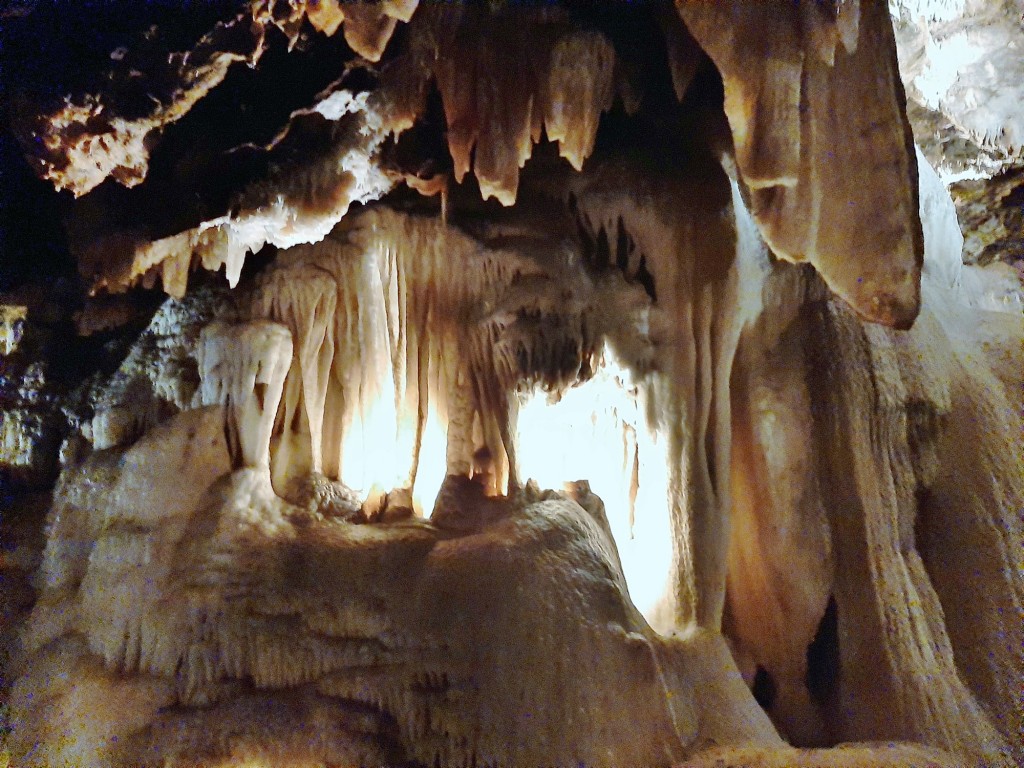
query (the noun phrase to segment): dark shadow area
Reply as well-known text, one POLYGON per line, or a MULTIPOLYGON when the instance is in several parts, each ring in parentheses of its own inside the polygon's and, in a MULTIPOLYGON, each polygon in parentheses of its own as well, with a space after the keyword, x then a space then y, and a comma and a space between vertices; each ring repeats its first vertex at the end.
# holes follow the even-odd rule
POLYGON ((837 605, 834 597, 830 597, 826 609, 815 636, 807 650, 807 669, 806 684, 812 698, 820 707, 827 708, 834 700, 838 686, 840 671, 840 658, 837 605))
POLYGON ((757 668, 752 687, 752 692, 755 699, 761 707, 767 711, 771 709, 777 697, 778 693, 777 686, 771 674, 763 667, 759 665, 757 668))

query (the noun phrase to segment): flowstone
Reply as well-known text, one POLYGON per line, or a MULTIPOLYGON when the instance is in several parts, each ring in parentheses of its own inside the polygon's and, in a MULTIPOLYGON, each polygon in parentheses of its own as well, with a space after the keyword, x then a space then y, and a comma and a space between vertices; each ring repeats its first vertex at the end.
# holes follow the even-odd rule
POLYGON ((26 636, 27 660, 11 701, 19 765, 190 765, 378 763, 656 765, 675 763, 701 741, 779 743, 773 728, 750 696, 721 638, 670 639, 655 634, 630 602, 603 508, 529 486, 512 498, 494 501, 475 527, 458 532, 421 521, 358 525, 295 507, 274 495, 266 470, 230 471, 220 408, 206 408, 174 416, 125 452, 98 452, 64 481, 56 502, 43 574, 47 586, 26 636), (187 492, 162 493, 183 471, 192 465, 187 492), (81 521, 87 510, 104 510, 102 520, 81 521))

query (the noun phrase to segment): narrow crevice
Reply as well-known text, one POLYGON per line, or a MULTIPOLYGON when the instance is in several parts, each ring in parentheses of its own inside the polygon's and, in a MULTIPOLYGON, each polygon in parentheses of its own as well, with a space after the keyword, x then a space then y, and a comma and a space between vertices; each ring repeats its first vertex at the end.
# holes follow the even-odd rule
POLYGON ((631 242, 622 217, 620 216, 617 223, 616 258, 616 263, 619 270, 625 272, 628 267, 631 242))
POLYGON ((609 267, 611 254, 609 239, 606 228, 602 226, 598 233, 596 247, 595 268, 601 272, 609 267))
POLYGON ((769 711, 773 706, 778 694, 778 689, 775 681, 771 674, 763 667, 758 664, 752 686, 752 692, 755 699, 764 710, 769 711))
POLYGON ((814 638, 807 650, 807 665, 806 684, 811 697, 819 706, 826 707, 834 698, 837 692, 840 672, 840 655, 838 629, 838 612, 835 598, 831 596, 814 638))
POLYGON ((635 275, 636 282, 639 282, 653 302, 657 302, 657 294, 654 277, 647 267, 645 255, 641 255, 638 268, 635 275))

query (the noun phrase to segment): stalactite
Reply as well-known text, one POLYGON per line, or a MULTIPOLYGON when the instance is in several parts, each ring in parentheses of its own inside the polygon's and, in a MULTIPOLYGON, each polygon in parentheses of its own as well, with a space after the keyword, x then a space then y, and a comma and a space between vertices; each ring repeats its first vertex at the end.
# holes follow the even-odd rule
POLYGON ((639 282, 643 267, 656 295, 650 318, 655 370, 643 387, 647 419, 668 446, 669 510, 672 522, 674 593, 671 598, 671 615, 656 619, 658 623, 719 628, 724 598, 729 522, 728 453, 730 442, 728 388, 731 365, 743 318, 737 293, 736 234, 732 195, 727 177, 710 165, 695 173, 694 188, 674 187, 672 194, 653 194, 640 179, 630 180, 631 195, 618 194, 628 170, 616 163, 600 167, 573 188, 573 200, 583 227, 593 232, 616 232, 623 226, 636 245, 633 254, 625 253, 625 278, 639 282), (638 204, 637 200, 699 199, 702 211, 686 215, 638 204))
POLYGON ((334 280, 312 265, 303 265, 297 268, 284 267, 265 272, 252 300, 256 314, 286 325, 296 343, 285 393, 285 424, 292 424, 300 395, 310 436, 311 471, 321 472, 323 468, 322 454, 324 413, 335 351, 334 332, 337 296, 337 286, 334 280))
MULTIPOLYGON (((33 668, 15 694, 14 711, 45 744, 41 762, 81 754, 99 765, 139 764, 132 749, 163 751, 171 712, 229 713, 246 685, 387 721, 411 760, 529 764, 560 754, 590 764, 671 764, 713 740, 721 754, 756 742, 778 757, 783 745, 746 686, 741 671, 757 665, 778 684, 771 715, 800 740, 906 738, 997 765, 1009 765, 1014 733, 994 727, 990 712, 1017 715, 1012 685, 1020 656, 991 644, 974 650, 967 621, 942 618, 947 603, 965 611, 956 557, 987 574, 983 601, 1018 608, 1016 485, 990 490, 989 475, 1015 451, 1014 436, 976 393, 1013 380, 1014 359, 994 350, 1020 336, 1019 317, 977 332, 978 350, 955 354, 993 373, 967 377, 939 343, 965 322, 936 296, 910 334, 866 326, 812 285, 809 271, 769 263, 737 188, 715 165, 691 167, 693 185, 649 174, 641 178, 607 158, 569 182, 557 237, 537 234, 537 213, 513 210, 489 223, 454 224, 378 206, 352 216, 323 243, 280 252, 226 319, 209 324, 199 340, 200 409, 176 415, 129 447, 96 453, 60 490, 46 562, 46 590, 26 637, 33 668), (658 638, 624 596, 629 560, 609 536, 650 535, 657 506, 674 548, 666 606, 663 580, 644 589, 657 628, 690 630, 658 638), (45 682, 54 670, 60 653, 101 691, 117 690, 111 669, 136 688, 142 727, 126 735, 106 708, 45 682), (830 609, 840 630, 837 686, 820 699, 799 681, 809 670, 802 652, 830 609), (570 486, 565 496, 528 482, 538 420, 581 427, 579 434, 548 447, 550 484, 604 470, 609 477, 570 486), (941 452, 960 450, 943 425, 958 397, 969 405, 960 428, 992 452, 974 469, 943 479, 941 452), (388 500, 422 492, 431 460, 440 492, 432 523, 387 518, 388 500), (948 498, 980 510, 961 556, 927 532, 950 524, 948 498), (64 744, 41 723, 78 723, 86 705, 98 707, 78 746, 64 744), (193 461, 205 472, 170 504, 159 499, 193 461), (592 678, 564 657, 566 646, 596 661, 592 678), (802 593, 777 570, 781 561, 809 582, 802 593), (718 630, 725 600, 734 654, 718 630), (880 719, 874 702, 882 695, 896 714, 880 719), (674 210, 679 199, 701 201, 689 215, 674 210), (380 512, 357 505, 374 494, 383 498, 380 512), (535 409, 548 396, 565 411, 535 409), (732 513, 743 540, 728 539, 732 513), (117 734, 122 754, 101 745, 117 734), (944 505, 918 499, 923 487, 944 505), (521 673, 540 669, 544 684, 521 673)), ((916 747, 893 747, 886 755, 946 757, 916 747)), ((996 621, 992 635, 1017 631, 1013 615, 996 621)), ((341 750, 355 738, 343 728, 330 748, 341 750)), ((950 270, 928 269, 933 288, 950 270)), ((246 736, 244 757, 259 753, 246 736)))
POLYGON ((676 5, 688 28, 722 73, 725 86, 725 109, 733 135, 739 172, 750 191, 753 213, 770 248, 783 259, 812 262, 832 289, 866 319, 902 328, 908 328, 919 311, 923 245, 917 215, 917 171, 893 49, 891 27, 883 3, 843 3, 832 20, 817 16, 821 9, 782 3, 680 3, 676 5), (873 159, 867 167, 851 158, 862 151, 873 159))
MULTIPOLYGON (((520 171, 545 132, 549 140, 557 142, 560 154, 579 170, 593 151, 600 116, 612 107, 616 91, 616 55, 610 40, 598 30, 573 30, 563 9, 519 8, 501 17, 471 6, 425 6, 412 24, 406 54, 385 72, 385 83, 398 104, 390 128, 398 134, 410 127, 425 109, 425 95, 431 80, 435 82, 443 103, 454 178, 460 183, 472 169, 484 200, 493 197, 508 207, 516 201, 520 171), (530 35, 524 33, 526 21, 532 24, 530 35)), ((680 50, 680 61, 693 52, 680 50)))
POLYGON ((586 327, 586 306, 557 302, 569 294, 557 285, 550 266, 507 248, 494 250, 437 220, 378 209, 361 214, 322 244, 287 250, 261 279, 248 310, 255 318, 283 323, 294 337, 294 358, 283 386, 284 397, 275 422, 271 462, 275 487, 283 492, 293 477, 321 471, 366 494, 400 488, 413 489, 419 508, 429 510, 440 479, 456 470, 470 474, 473 455, 485 452, 496 492, 518 487, 515 435, 518 389, 523 386, 566 387, 578 379, 596 353, 597 335, 586 327), (449 416, 455 402, 459 414, 453 430, 449 416), (480 423, 479 443, 473 439, 472 423, 480 423), (458 278, 449 273, 451 264, 459 265, 458 278), (451 446, 443 448, 446 432, 451 446))
POLYGON ((609 41, 597 32, 566 35, 556 43, 552 51, 544 104, 544 126, 549 140, 558 142, 560 154, 577 170, 581 170, 584 162, 593 151, 600 115, 611 108, 614 92, 615 53, 609 41))
POLYGON ((674 93, 677 99, 682 102, 697 72, 699 66, 705 55, 679 18, 679 14, 672 9, 667 9, 658 17, 659 24, 666 41, 666 49, 674 93))
POLYGON ((231 325, 217 322, 204 329, 198 350, 198 359, 202 384, 198 396, 202 405, 225 405, 228 409, 229 432, 238 442, 231 447, 236 459, 244 466, 269 469, 271 436, 292 356, 292 338, 287 328, 275 323, 259 322, 231 325))

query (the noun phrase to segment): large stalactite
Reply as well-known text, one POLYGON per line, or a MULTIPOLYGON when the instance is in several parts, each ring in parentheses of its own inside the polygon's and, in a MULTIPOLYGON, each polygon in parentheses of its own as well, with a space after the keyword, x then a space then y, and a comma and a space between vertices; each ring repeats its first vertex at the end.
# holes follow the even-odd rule
MULTIPOLYGON (((1002 271, 961 264, 962 239, 947 189, 913 144, 890 18, 883 2, 553 4, 237 0, 187 24, 128 22, 124 39, 70 71, 13 85, 6 123, 38 177, 65 193, 56 201, 85 292, 75 320, 45 333, 107 340, 98 370, 70 372, 47 417, 64 421, 43 438, 17 408, 5 413, 1 460, 11 467, 61 443, 57 484, 0 532, 25 543, 2 561, 4 573, 33 575, 36 593, 0 636, 4 755, 20 766, 437 765, 1019 765, 1024 758, 1024 523, 1024 318, 1013 302, 1024 290, 1002 271)), ((0 309, 0 362, 13 367, 53 352, 29 299, 0 309)), ((41 35, 56 11, 32 2, 11 21, 25 36, 41 35)), ((3 474, 3 479, 46 487, 46 472, 3 474)), ((23 401, 41 408, 27 373, 23 401)))

